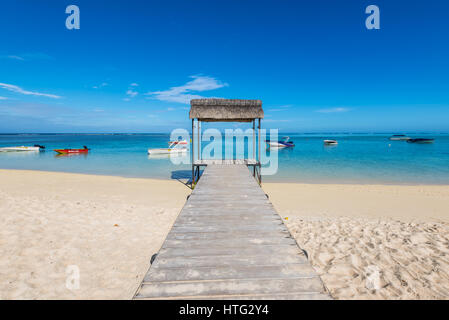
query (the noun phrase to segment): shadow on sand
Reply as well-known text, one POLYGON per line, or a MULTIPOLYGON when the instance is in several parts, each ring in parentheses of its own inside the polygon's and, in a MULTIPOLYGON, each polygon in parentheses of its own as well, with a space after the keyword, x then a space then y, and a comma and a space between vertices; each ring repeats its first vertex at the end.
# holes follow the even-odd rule
MULTIPOLYGON (((192 171, 190 170, 173 170, 175 171, 171 171, 171 179, 173 179, 177 180, 183 184, 190 187, 192 180, 192 171)), ((200 173, 200 178, 202 174, 204 170, 201 170, 200 173)))

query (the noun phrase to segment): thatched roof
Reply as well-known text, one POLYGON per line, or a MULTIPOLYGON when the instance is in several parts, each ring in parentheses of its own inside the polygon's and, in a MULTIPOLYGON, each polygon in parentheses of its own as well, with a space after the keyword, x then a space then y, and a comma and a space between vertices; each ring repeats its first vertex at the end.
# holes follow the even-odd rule
POLYGON ((224 122, 228 121, 237 122, 249 122, 258 118, 264 118, 264 113, 262 107, 262 101, 260 100, 223 99, 191 99, 190 119, 199 119, 200 121, 213 122, 224 122))

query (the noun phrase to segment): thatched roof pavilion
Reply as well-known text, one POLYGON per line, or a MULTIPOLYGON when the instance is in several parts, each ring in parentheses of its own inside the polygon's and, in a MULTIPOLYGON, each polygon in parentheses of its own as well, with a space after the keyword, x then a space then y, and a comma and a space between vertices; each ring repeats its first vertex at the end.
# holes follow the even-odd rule
POLYGON ((250 122, 256 119, 264 119, 264 113, 262 107, 262 100, 223 99, 207 98, 209 99, 195 99, 191 100, 190 119, 198 119, 199 121, 210 122, 250 122))
POLYGON ((253 175, 261 185, 261 165, 260 161, 261 137, 260 131, 261 129, 261 121, 264 117, 261 100, 227 99, 205 98, 207 99, 194 99, 190 100, 191 106, 189 117, 192 121, 191 157, 192 163, 192 189, 200 177, 200 167, 209 164, 235 164, 244 163, 248 166, 252 166, 253 175), (252 122, 253 136, 253 155, 252 159, 228 159, 214 160, 202 159, 201 146, 201 122, 252 122), (256 120, 258 120, 258 137, 257 159, 256 158, 256 127, 256 120), (195 126, 197 130, 197 134, 195 134, 195 126))

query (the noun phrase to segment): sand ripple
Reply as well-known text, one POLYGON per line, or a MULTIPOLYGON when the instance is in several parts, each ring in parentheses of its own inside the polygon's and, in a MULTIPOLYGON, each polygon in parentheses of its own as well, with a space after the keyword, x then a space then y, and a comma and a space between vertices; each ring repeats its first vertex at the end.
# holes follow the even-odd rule
POLYGON ((320 218, 297 217, 288 219, 287 225, 300 246, 307 251, 310 260, 335 299, 449 299, 449 222, 426 222, 412 221, 408 222, 387 218, 325 217, 320 218))

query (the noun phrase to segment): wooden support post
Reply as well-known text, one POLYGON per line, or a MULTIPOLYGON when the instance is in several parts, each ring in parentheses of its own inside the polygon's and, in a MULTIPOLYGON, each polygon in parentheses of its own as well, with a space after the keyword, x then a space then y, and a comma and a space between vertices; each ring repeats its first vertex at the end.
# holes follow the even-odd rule
POLYGON ((197 152, 198 154, 197 159, 200 160, 200 122, 201 121, 197 120, 197 143, 198 141, 197 146, 198 152, 197 152))
MULTIPOLYGON (((253 160, 256 160, 255 153, 255 146, 256 148, 255 141, 256 137, 255 136, 255 120, 253 120, 252 128, 253 130, 253 160)), ((254 165, 253 170, 253 176, 256 177, 256 169, 254 165)))
POLYGON ((259 167, 259 184, 260 186, 262 182, 261 179, 261 164, 260 160, 261 152, 261 120, 259 117, 258 122, 258 158, 257 162, 259 167))
POLYGON ((194 170, 194 119, 192 119, 192 130, 191 147, 191 151, 192 169, 192 175, 191 188, 193 189, 195 181, 194 170))

